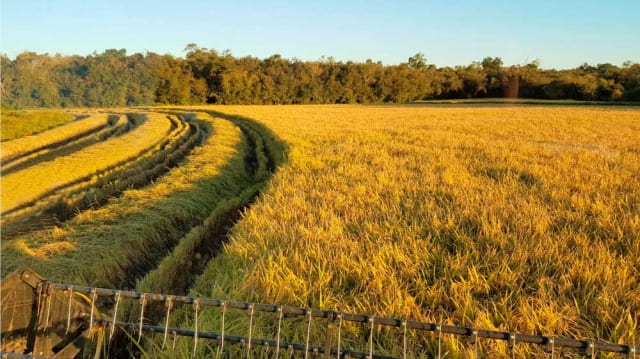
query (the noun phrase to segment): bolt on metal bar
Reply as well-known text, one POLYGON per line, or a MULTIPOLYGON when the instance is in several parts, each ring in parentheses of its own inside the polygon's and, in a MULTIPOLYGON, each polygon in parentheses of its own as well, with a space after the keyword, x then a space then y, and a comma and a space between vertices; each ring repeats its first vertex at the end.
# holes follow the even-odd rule
MULTIPOLYGON (((549 341, 553 339, 555 349, 566 348, 584 350, 592 349, 596 351, 629 354, 640 351, 640 347, 627 344, 618 344, 607 342, 595 342, 591 340, 563 338, 552 336, 534 335, 481 329, 416 321, 407 320, 405 326, 409 329, 420 330, 472 337, 506 341, 516 341, 520 343, 543 345, 548 345, 549 341)), ((73 291, 88 294, 94 290, 98 296, 114 296, 118 291, 123 298, 136 299, 140 300, 144 296, 147 303, 153 301, 165 301, 168 297, 172 298, 173 303, 177 303, 193 305, 197 299, 202 307, 219 307, 224 304, 226 308, 245 310, 254 309, 252 311, 278 313, 279 307, 284 314, 303 317, 309 315, 307 311, 311 312, 311 317, 331 319, 335 312, 330 310, 323 310, 283 306, 271 304, 254 303, 235 301, 225 301, 218 299, 202 298, 186 296, 177 296, 153 293, 149 293, 79 286, 73 286, 73 291)), ((353 322, 367 323, 371 317, 377 325, 403 328, 403 319, 382 317, 350 313, 339 313, 341 320, 353 322)), ((44 282, 45 284, 63 290, 69 290, 70 286, 66 284, 44 282)))

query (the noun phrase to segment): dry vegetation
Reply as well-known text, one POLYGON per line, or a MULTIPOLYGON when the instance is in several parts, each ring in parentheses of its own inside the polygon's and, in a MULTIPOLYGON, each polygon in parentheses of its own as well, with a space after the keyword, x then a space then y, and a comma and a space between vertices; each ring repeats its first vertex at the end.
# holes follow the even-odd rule
MULTIPOLYGON (((126 191, 121 197, 113 199, 102 207, 87 210, 56 228, 34 232, 2 243, 3 275, 21 266, 29 266, 47 275, 48 280, 80 282, 112 287, 130 286, 145 271, 145 265, 154 266, 166 253, 189 229, 202 223, 224 199, 233 198, 245 189, 242 185, 247 181, 244 160, 247 150, 240 129, 224 119, 213 119, 205 114, 199 114, 197 119, 192 119, 207 133, 206 139, 187 156, 183 162, 149 185, 140 189, 126 191)), ((174 266, 172 275, 181 268, 174 266)))
MULTIPOLYGON (((172 124, 166 116, 150 114, 145 122, 133 131, 119 137, 106 141, 100 142, 66 156, 58 157, 50 161, 40 163, 17 172, 12 173, 2 177, 2 212, 5 213, 39 198, 44 195, 53 192, 71 184, 88 179, 99 171, 113 167, 136 157, 162 140, 171 129, 172 124)), ((106 114, 103 121, 106 122, 106 114)))
MULTIPOLYGON (((13 160, 23 155, 32 153, 55 145, 100 129, 107 125, 108 116, 103 114, 97 114, 80 120, 71 122, 63 126, 56 127, 48 131, 34 135, 16 138, 2 143, 2 152, 1 159, 4 165, 9 161, 13 160)), ((20 117, 21 125, 28 126, 38 126, 34 124, 41 120, 45 123, 57 123, 51 121, 45 114, 38 111, 26 112, 20 117)), ((12 120, 12 116, 6 116, 3 114, 1 122, 7 126, 11 126, 12 120)), ((65 122, 69 122, 74 116, 70 114, 62 114, 59 116, 64 116, 65 122)))
MULTIPOLYGON (((59 145, 46 145, 38 150, 32 150, 25 154, 15 157, 12 161, 2 161, 2 174, 6 175, 11 172, 17 171, 28 167, 38 163, 52 160, 58 157, 67 155, 80 149, 105 140, 110 137, 118 136, 126 132, 135 126, 135 123, 128 121, 127 116, 111 115, 108 118, 108 126, 96 132, 91 131, 85 136, 81 136, 75 140, 67 138, 57 143, 59 145)), ((72 138, 77 136, 70 136, 72 138)))
POLYGON ((38 111, 16 111, 2 105, 1 112, 2 121, 0 123, 1 141, 7 141, 26 136, 33 135, 64 124, 73 120, 76 117, 70 113, 40 110, 38 111))
MULTIPOLYGON (((478 327, 633 343, 640 338, 640 110, 623 109, 548 107, 294 106, 289 107, 233 106, 172 110, 188 122, 174 120, 171 132, 161 121, 148 121, 132 131, 83 148, 65 156, 84 156, 83 165, 104 168, 152 143, 158 144, 133 163, 114 166, 103 177, 123 194, 84 212, 53 229, 36 231, 2 242, 2 275, 26 265, 56 281, 118 287, 135 287, 140 290, 348 311, 478 327), (264 192, 231 230, 239 212, 264 188, 264 192), (227 232, 231 236, 222 253, 216 255, 227 232), (135 180, 128 179, 136 172, 143 174, 135 180), (97 145, 105 151, 89 151, 97 145)), ((395 331, 375 336, 382 353, 400 354, 395 331)), ((219 331, 221 318, 217 308, 202 311, 201 329, 219 331)), ((228 314, 227 331, 241 335, 247 331, 246 313, 228 314)), ((471 353, 457 338, 445 337, 445 350, 451 357, 466 357, 471 353)), ((434 352, 428 336, 412 334, 411 341, 416 355, 434 352)), ((275 321, 256 317, 255 337, 273 337, 275 321)), ((362 328, 352 326, 344 333, 354 350, 361 349, 362 328)), ((40 167, 53 165, 49 161, 14 173, 52 180, 40 167)), ((176 312, 172 324, 191 327, 191 311, 176 312)), ((301 341, 304 325, 285 328, 286 339, 301 341)), ((481 345, 494 356, 506 355, 506 346, 486 342, 481 345)), ((189 357, 193 344, 183 339, 176 350, 189 357)), ((534 355, 539 349, 520 347, 520 356, 534 355)), ((215 349, 216 343, 201 344, 202 354, 215 349)), ((124 307, 122 315, 137 316, 136 308, 124 307)), ((90 181, 92 188, 105 188, 99 181, 90 181)), ((152 341, 145 348, 159 355, 152 341)), ((64 182, 75 172, 66 168, 64 182)), ((324 331, 318 325, 316 343, 324 331)), ((3 208, 5 200, 5 180, 3 176, 3 208)))
MULTIPOLYGON (((602 339, 630 343, 638 341, 640 313, 640 113, 636 110, 522 107, 501 108, 365 107, 224 107, 222 111, 249 117, 269 127, 290 146, 289 161, 274 177, 267 192, 235 228, 223 254, 214 259, 196 284, 193 294, 241 300, 269 302, 409 318, 507 330, 602 339)), ((219 311, 211 310, 202 327, 219 328, 219 311)), ((464 352, 451 337, 445 350, 456 355, 464 352)), ((246 333, 246 320, 238 320, 239 332, 246 333)), ((273 331, 273 323, 262 327, 267 332, 273 331)), ((497 353, 506 353, 505 346, 496 349, 497 353)))

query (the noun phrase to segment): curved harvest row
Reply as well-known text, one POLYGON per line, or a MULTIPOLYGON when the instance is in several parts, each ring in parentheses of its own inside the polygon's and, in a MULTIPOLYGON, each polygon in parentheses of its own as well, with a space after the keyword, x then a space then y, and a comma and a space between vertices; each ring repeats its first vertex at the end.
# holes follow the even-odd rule
POLYGON ((96 132, 92 132, 87 135, 56 146, 48 146, 36 151, 32 151, 28 154, 22 155, 7 163, 2 162, 2 174, 6 175, 40 163, 52 160, 57 157, 66 156, 83 148, 106 140, 110 138, 119 136, 134 128, 139 124, 134 121, 131 121, 128 117, 114 114, 108 116, 108 126, 96 132))
MULTIPOLYGON (((34 232, 2 243, 3 274, 18 267, 29 266, 48 275, 51 280, 121 286, 129 284, 160 259, 167 247, 171 247, 192 227, 202 222, 225 193, 236 193, 235 184, 242 183, 245 176, 244 147, 240 130, 229 122, 221 119, 212 119, 207 115, 200 115, 198 119, 190 120, 207 134, 202 143, 189 153, 179 166, 173 168, 150 185, 142 189, 125 191, 120 198, 115 198, 102 207, 85 211, 54 229, 34 232)), ((192 141, 201 142, 201 137, 188 137, 192 141)))
POLYGON ((104 114, 95 114, 83 119, 77 120, 72 122, 35 135, 27 136, 4 142, 2 142, 2 148, 1 161, 3 166, 20 157, 49 147, 54 147, 58 145, 66 143, 100 130, 108 125, 108 115, 104 114))
POLYGON ((22 209, 3 217, 3 233, 6 238, 12 238, 16 233, 27 232, 53 221, 58 222, 67 220, 86 208, 95 208, 105 204, 108 200, 120 195, 124 190, 141 187, 153 181, 183 160, 186 155, 197 145, 206 134, 197 123, 180 120, 172 116, 170 119, 175 127, 170 134, 159 143, 133 159, 97 173, 89 179, 66 187, 55 192, 22 209))
POLYGON ((172 128, 172 122, 162 115, 149 115, 147 120, 135 130, 117 138, 99 143, 67 156, 57 158, 2 177, 2 213, 7 213, 44 195, 65 187, 72 183, 85 180, 97 172, 129 160, 139 155, 162 140, 172 128))

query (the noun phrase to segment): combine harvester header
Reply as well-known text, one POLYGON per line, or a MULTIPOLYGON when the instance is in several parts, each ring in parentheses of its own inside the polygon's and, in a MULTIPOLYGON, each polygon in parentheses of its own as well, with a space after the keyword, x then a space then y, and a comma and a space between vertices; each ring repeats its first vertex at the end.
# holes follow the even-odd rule
POLYGON ((296 353, 305 358, 357 358, 388 359, 396 357, 376 354, 374 350, 374 334, 378 327, 397 327, 402 339, 402 358, 406 358, 409 350, 407 336, 407 331, 421 331, 432 332, 437 343, 437 359, 442 357, 441 339, 443 335, 455 335, 467 338, 475 358, 479 358, 478 349, 479 340, 506 341, 514 359, 516 346, 526 344, 543 346, 551 358, 559 357, 562 349, 577 350, 595 359, 597 353, 617 353, 624 357, 635 359, 640 347, 631 345, 479 329, 391 318, 287 306, 138 292, 61 284, 48 282, 37 273, 29 269, 21 269, 4 278, 1 285, 2 295, 2 335, 1 358, 53 358, 100 357, 106 344, 110 344, 116 327, 132 330, 131 340, 141 340, 143 333, 158 333, 163 336, 162 348, 174 347, 178 337, 190 337, 194 339, 193 353, 196 353, 199 341, 207 340, 216 342, 218 358, 226 345, 241 345, 245 357, 263 356, 269 351, 273 358, 294 357, 296 353), (342 324, 347 322, 362 323, 367 326, 366 351, 353 351, 345 347, 341 337, 342 324), (284 317, 303 317, 306 321, 306 341, 302 343, 284 342, 279 334, 284 317), (271 339, 253 338, 252 333, 255 312, 272 313, 278 329, 276 337, 271 339), (198 327, 198 312, 203 307, 220 307, 223 322, 219 333, 201 331, 198 327), (242 335, 225 333, 224 317, 228 310, 247 311, 250 330, 242 335), (194 312, 194 328, 170 328, 168 318, 175 305, 189 306, 194 312), (140 306, 140 320, 136 322, 123 322, 118 320, 118 308, 123 300, 136 300, 140 306), (164 326, 144 324, 144 308, 154 303, 164 304, 166 311, 164 326), (310 324, 317 321, 326 324, 326 338, 322 346, 310 343, 310 324), (113 304, 113 314, 108 316, 97 312, 100 297, 113 304), (262 346, 262 351, 251 350, 262 346))

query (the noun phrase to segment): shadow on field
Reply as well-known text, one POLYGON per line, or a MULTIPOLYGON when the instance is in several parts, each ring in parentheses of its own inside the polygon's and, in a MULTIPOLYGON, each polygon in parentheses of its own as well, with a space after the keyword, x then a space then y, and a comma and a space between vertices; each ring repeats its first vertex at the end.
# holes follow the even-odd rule
MULTIPOLYGON (((147 261, 144 266, 134 267, 126 275, 128 279, 139 278, 146 274, 135 286, 136 291, 186 295, 198 276, 204 272, 209 261, 221 252, 232 228, 267 186, 269 180, 278 167, 286 161, 288 148, 269 129, 251 119, 237 116, 231 116, 217 112, 209 112, 215 118, 221 118, 229 121, 241 129, 244 139, 239 145, 238 152, 225 168, 218 179, 217 192, 224 192, 218 199, 207 217, 196 226, 181 226, 187 230, 184 235, 176 241, 171 241, 172 248, 167 252, 166 248, 161 248, 153 255, 150 251, 144 256, 147 261), (163 258, 159 263, 153 263, 153 258, 163 258), (241 171, 245 176, 238 176, 241 171)), ((145 317, 151 321, 159 321, 165 314, 165 303, 154 303, 145 310, 145 317)), ((126 318, 134 323, 140 317, 140 307, 135 303, 129 303, 122 308, 126 318)), ((129 355, 138 356, 138 347, 125 337, 117 338, 115 348, 125 348, 129 355)), ((118 349, 113 354, 122 355, 124 350, 118 349)), ((129 285, 134 284, 127 280, 129 285)))
MULTIPOLYGON (((266 187, 270 178, 280 165, 286 161, 288 148, 268 128, 249 118, 228 115, 218 112, 208 111, 212 117, 228 120, 240 128, 243 134, 243 140, 239 145, 238 152, 223 171, 218 180, 217 191, 225 194, 220 196, 207 216, 197 226, 185 226, 189 229, 167 256, 158 257, 163 259, 135 288, 141 291, 170 293, 178 295, 186 295, 194 281, 204 270, 208 262, 221 251, 231 229, 249 207, 266 187), (240 162, 245 176, 238 176, 240 162)), ((132 272, 128 277, 141 278, 140 272, 132 272)))

